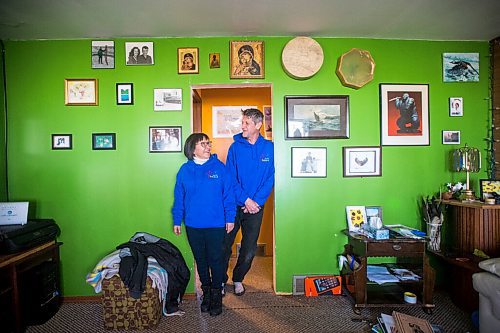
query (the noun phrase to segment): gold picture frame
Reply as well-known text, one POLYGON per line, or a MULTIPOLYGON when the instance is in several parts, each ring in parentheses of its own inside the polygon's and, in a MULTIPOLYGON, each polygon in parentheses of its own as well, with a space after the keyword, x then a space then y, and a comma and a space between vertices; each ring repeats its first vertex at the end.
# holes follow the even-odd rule
POLYGON ((245 78, 256 79, 264 79, 264 41, 230 41, 230 78, 233 79, 245 78))
POLYGON ((71 106, 72 105, 76 106, 80 105, 89 106, 94 106, 98 105, 98 79, 65 79, 65 105, 71 106))
POLYGON ((178 48, 178 74, 199 74, 199 53, 198 48, 178 48))

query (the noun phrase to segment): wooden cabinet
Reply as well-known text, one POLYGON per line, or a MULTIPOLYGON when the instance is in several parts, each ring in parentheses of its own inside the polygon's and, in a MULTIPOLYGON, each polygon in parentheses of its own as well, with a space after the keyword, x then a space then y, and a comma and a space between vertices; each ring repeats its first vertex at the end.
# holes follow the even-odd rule
POLYGON ((369 307, 404 306, 422 306, 425 310, 430 312, 434 306, 432 299, 434 286, 435 274, 433 269, 430 265, 426 253, 426 241, 422 239, 400 238, 395 239, 379 240, 372 239, 345 231, 348 237, 347 250, 359 260, 360 266, 353 271, 342 270, 344 293, 353 298, 355 312, 359 313, 359 308, 369 307), (397 267, 406 268, 423 278, 418 281, 401 281, 397 283, 385 283, 381 285, 371 282, 367 278, 367 265, 369 257, 396 257, 397 267), (417 304, 404 303, 404 294, 407 291, 413 292, 417 297, 417 304))

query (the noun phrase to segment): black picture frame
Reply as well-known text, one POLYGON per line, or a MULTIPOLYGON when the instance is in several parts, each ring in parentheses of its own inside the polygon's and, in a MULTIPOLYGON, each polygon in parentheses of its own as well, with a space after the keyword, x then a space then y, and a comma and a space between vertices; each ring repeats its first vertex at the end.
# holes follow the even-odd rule
POLYGON ((72 134, 52 134, 51 137, 52 146, 52 150, 72 150, 73 146, 72 134))
POLYGON ((116 150, 116 133, 92 133, 92 149, 95 150, 116 150))
POLYGON ((350 147, 343 147, 343 177, 378 177, 382 176, 382 150, 380 146, 352 146, 350 147))
POLYGON ((479 181, 480 195, 480 199, 484 201, 485 198, 495 198, 496 202, 496 204, 500 204, 500 179, 480 179, 479 181))
POLYGON ((132 105, 134 104, 134 100, 133 83, 116 83, 116 101, 117 105, 132 105))
POLYGON ((344 139, 349 138, 349 96, 345 95, 335 95, 325 96, 319 95, 317 96, 285 96, 285 139, 290 140, 323 139, 344 139))
POLYGON ((178 152, 182 152, 182 126, 149 126, 149 153, 163 153, 178 152))

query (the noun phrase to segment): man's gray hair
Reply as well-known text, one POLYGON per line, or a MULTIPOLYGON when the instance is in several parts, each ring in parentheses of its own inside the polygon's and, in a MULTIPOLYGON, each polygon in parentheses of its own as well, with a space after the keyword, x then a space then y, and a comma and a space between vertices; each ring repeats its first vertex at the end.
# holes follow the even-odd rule
POLYGON ((263 115, 261 111, 257 109, 253 108, 249 108, 251 109, 242 110, 242 115, 245 117, 251 118, 255 124, 259 123, 263 123, 263 115))

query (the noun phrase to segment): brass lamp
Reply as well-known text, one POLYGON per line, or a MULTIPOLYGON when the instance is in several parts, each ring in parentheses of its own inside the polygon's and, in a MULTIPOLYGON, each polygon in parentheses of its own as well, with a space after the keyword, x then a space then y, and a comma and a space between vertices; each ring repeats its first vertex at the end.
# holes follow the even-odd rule
POLYGON ((466 189, 464 192, 465 200, 475 200, 474 193, 470 188, 469 172, 478 172, 481 167, 481 156, 480 151, 476 148, 468 147, 467 143, 464 147, 460 148, 453 151, 453 169, 458 172, 462 171, 466 171, 466 189))

